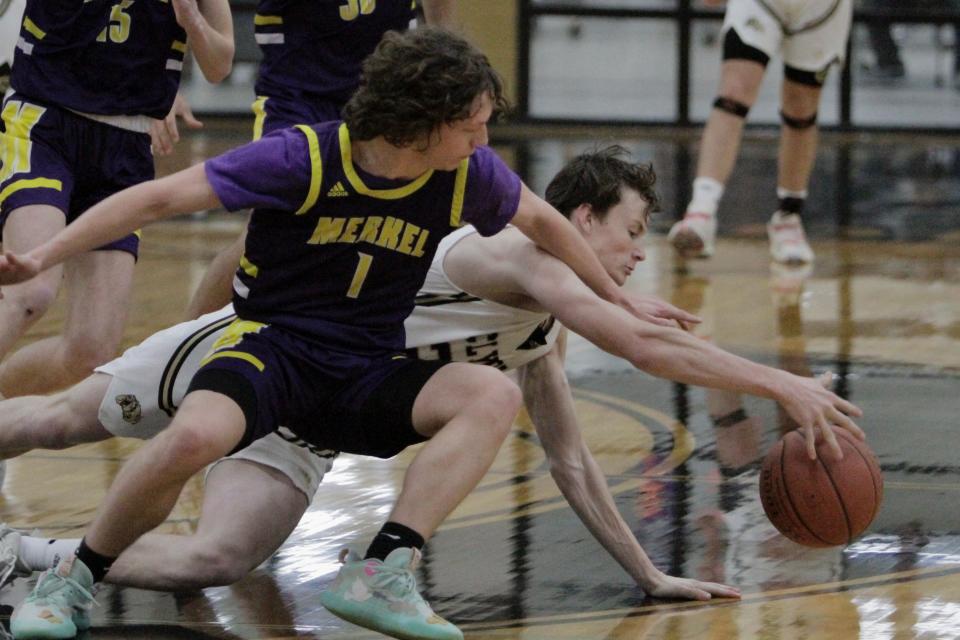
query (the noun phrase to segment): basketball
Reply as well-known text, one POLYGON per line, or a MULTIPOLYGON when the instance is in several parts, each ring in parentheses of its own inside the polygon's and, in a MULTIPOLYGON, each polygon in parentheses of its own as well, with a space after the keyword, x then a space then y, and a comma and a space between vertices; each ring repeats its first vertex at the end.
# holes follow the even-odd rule
POLYGON ((882 501, 883 481, 878 460, 868 445, 845 430, 832 427, 843 452, 843 460, 836 460, 819 432, 816 442, 817 460, 809 460, 805 440, 800 431, 790 431, 772 447, 763 461, 760 477, 760 494, 763 508, 768 518, 778 531, 794 542, 811 547, 826 547, 847 544, 860 535, 872 522, 882 501))

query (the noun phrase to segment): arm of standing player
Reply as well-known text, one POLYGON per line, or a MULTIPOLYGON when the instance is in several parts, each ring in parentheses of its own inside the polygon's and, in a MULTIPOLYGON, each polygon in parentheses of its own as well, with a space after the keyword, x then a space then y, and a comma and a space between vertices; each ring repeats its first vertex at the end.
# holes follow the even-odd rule
POLYGON ((423 11, 427 25, 440 27, 451 30, 456 30, 460 27, 456 21, 456 0, 422 0, 423 11))
POLYGON ((222 206, 207 178, 203 163, 165 177, 139 184, 112 195, 85 212, 73 223, 64 228, 51 239, 22 256, 15 256, 9 253, 0 258, 0 284, 12 284, 29 279, 37 273, 69 258, 127 235, 151 222, 181 214, 222 206))
POLYGON ((586 241, 563 215, 523 184, 518 209, 511 222, 516 227, 538 246, 558 258, 567 265, 600 297, 623 308, 640 317, 644 312, 627 296, 621 290, 606 272, 586 241))
POLYGON ((204 76, 209 82, 218 83, 227 77, 231 71, 235 47, 231 11, 227 0, 172 0, 178 23, 183 27, 187 34, 188 44, 204 76))
POLYGON ((618 511, 601 468, 591 454, 582 436, 575 413, 568 383, 563 367, 562 344, 559 340, 550 353, 528 364, 520 370, 520 383, 525 403, 550 463, 550 472, 567 501, 590 532, 645 592, 654 597, 708 600, 713 596, 740 597, 739 589, 720 584, 670 576, 655 567, 618 511))

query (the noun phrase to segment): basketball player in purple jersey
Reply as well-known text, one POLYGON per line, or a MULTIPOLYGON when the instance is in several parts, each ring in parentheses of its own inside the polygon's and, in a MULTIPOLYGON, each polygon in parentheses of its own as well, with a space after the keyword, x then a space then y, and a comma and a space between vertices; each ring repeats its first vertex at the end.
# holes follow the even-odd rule
POLYGON ((622 293, 583 239, 561 214, 530 192, 487 146, 487 122, 503 100, 501 82, 484 55, 457 36, 437 29, 387 35, 365 63, 361 86, 344 109, 345 121, 286 129, 174 175, 125 190, 94 207, 76 223, 25 256, 7 253, 0 262, 0 284, 19 282, 67 258, 158 219, 204 208, 254 209, 233 302, 239 317, 205 357, 171 426, 147 444, 123 467, 77 552, 44 577, 11 619, 15 638, 47 637, 52 625, 59 634, 88 626, 89 589, 103 579, 117 555, 165 519, 186 481, 207 464, 274 431, 281 423, 316 447, 387 457, 414 443, 428 441, 410 465, 392 513, 362 560, 351 553, 322 603, 336 614, 379 631, 405 637, 462 638, 459 629, 435 615, 416 590, 413 572, 423 543, 487 471, 521 406, 517 385, 491 366, 420 361, 405 356, 404 324, 440 239, 468 221, 483 235, 492 235, 510 223, 544 249, 562 259, 602 298, 635 311, 634 303, 622 293), (470 450, 457 446, 463 436, 471 439, 470 450), (359 589, 366 595, 358 600, 348 596, 359 589))
MULTIPOLYGON (((1 107, 4 131, 0 139, 0 222, 4 249, 16 252, 29 251, 69 225, 86 209, 115 192, 154 177, 149 131, 152 123, 168 115, 174 100, 188 43, 206 78, 218 82, 230 71, 234 47, 230 11, 226 0, 117 1, 27 0, 11 77, 12 90, 1 107)), ((132 234, 73 258, 69 265, 48 271, 34 281, 8 289, 0 305, 0 357, 8 353, 20 336, 47 311, 64 278, 68 292, 66 325, 62 335, 35 342, 9 356, 0 367, 0 393, 7 396, 46 392, 77 381, 114 356, 122 337, 139 237, 132 234)))
MULTIPOLYGON (((379 0, 375 2, 355 0, 259 0, 255 21, 255 37, 262 53, 255 89, 256 99, 252 106, 255 117, 253 139, 275 130, 300 124, 310 124, 339 119, 341 109, 358 86, 362 62, 373 51, 385 32, 406 30, 415 17, 414 3, 409 0, 379 0)), ((230 301, 232 280, 243 255, 246 234, 246 229, 238 238, 214 258, 187 308, 186 316, 194 318, 222 307, 230 301)), ((447 28, 454 27, 454 0, 420 0, 427 24, 447 28)))

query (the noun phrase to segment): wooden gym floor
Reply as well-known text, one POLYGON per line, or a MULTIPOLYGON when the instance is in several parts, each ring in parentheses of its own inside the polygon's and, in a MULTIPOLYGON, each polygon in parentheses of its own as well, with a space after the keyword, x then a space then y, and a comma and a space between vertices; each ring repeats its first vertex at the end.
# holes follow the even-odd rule
MULTIPOLYGON (((771 142, 761 134, 748 141, 721 215, 723 236, 713 261, 677 263, 660 233, 650 237, 647 264, 638 269, 629 287, 667 298, 705 318, 699 332, 729 350, 797 373, 838 372, 841 392, 865 409, 864 426, 885 470, 886 494, 880 513, 866 535, 845 548, 811 550, 786 541, 764 519, 757 492, 758 460, 789 424, 772 402, 689 387, 650 377, 576 339, 570 346, 569 369, 583 428, 625 518, 658 566, 671 573, 738 584, 745 592, 742 601, 672 602, 648 600, 578 521, 550 478, 542 450, 523 415, 488 476, 428 544, 419 578, 424 594, 440 613, 459 624, 470 639, 602 638, 609 640, 712 638, 923 639, 960 637, 960 464, 957 460, 960 377, 960 192, 955 171, 937 172, 956 161, 957 141, 859 140, 825 136, 814 185, 811 225, 818 260, 810 276, 771 269, 761 223, 770 213, 752 204, 769 198, 775 167, 771 142), (843 152, 874 178, 836 195, 831 171, 843 152), (710 418, 742 406, 749 418, 728 428, 716 428, 710 418), (846 211, 842 225, 835 220, 835 203, 846 211), (930 146, 955 154, 930 157, 930 146)), ((377 636, 331 617, 319 604, 317 594, 335 575, 337 551, 346 544, 365 545, 386 515, 411 452, 389 461, 342 457, 325 481, 299 528, 271 560, 235 586, 177 595, 108 587, 100 593, 89 638, 364 638, 377 636)), ((17 527, 38 528, 48 536, 79 536, 134 441, 118 441, 56 453, 34 452, 10 463, 0 499, 0 518, 17 527)), ((214 213, 159 225, 146 231, 126 343, 130 344, 177 321, 208 260, 239 230, 239 218, 214 213)), ((538 192, 563 160, 597 138, 559 136, 508 141, 501 148, 538 192)), ((655 228, 666 229, 676 212, 683 157, 692 142, 677 143, 654 132, 641 138, 604 131, 656 163, 668 205, 655 228)), ((183 141, 178 156, 158 162, 164 173, 243 141, 246 129, 211 123, 203 135, 183 141)), ((187 533, 195 522, 202 485, 193 481, 164 529, 187 533)), ((0 593, 4 614, 29 591, 34 581, 21 579, 0 593)), ((55 334, 63 314, 55 308, 25 340, 55 334)))

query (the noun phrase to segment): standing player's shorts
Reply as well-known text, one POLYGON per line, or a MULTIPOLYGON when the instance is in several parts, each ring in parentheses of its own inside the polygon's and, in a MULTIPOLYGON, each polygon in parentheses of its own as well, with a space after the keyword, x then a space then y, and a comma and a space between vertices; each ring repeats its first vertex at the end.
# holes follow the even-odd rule
POLYGON ((785 65, 804 71, 818 72, 826 70, 830 65, 844 61, 852 17, 852 0, 729 0, 722 29, 723 34, 732 28, 744 43, 761 51, 771 58, 781 50, 785 65))
MULTIPOLYGON (((132 130, 98 121, 55 106, 36 101, 14 92, 3 101, 2 116, 4 129, 0 141, 0 230, 12 210, 29 205, 49 205, 63 211, 68 225, 90 207, 111 195, 128 187, 153 179, 154 167, 150 146, 149 118, 119 117, 114 120, 139 130, 132 130)), ((126 251, 137 257, 139 239, 136 233, 97 249, 126 251)))
POLYGON ((412 416, 415 400, 430 378, 447 362, 414 360, 403 353, 380 353, 365 355, 330 349, 322 342, 303 338, 289 331, 268 324, 237 318, 203 361, 190 386, 190 390, 207 390, 223 394, 234 400, 244 412, 248 425, 241 447, 267 435, 282 423, 314 447, 389 459, 411 445, 427 440, 414 429, 412 416))
POLYGON ((306 94, 296 98, 259 96, 251 106, 255 116, 253 136, 253 140, 258 140, 264 135, 273 131, 301 124, 312 124, 340 119, 340 109, 342 105, 306 94))
MULTIPOLYGON (((122 356, 96 369, 95 371, 113 376, 99 409, 99 421, 114 436, 150 439, 170 424, 202 359, 236 317, 231 306, 159 332, 124 352, 122 356)), ((331 469, 337 452, 320 450, 307 444, 288 430, 282 428, 236 453, 230 458, 255 462, 280 471, 311 501, 325 473, 331 469)))

